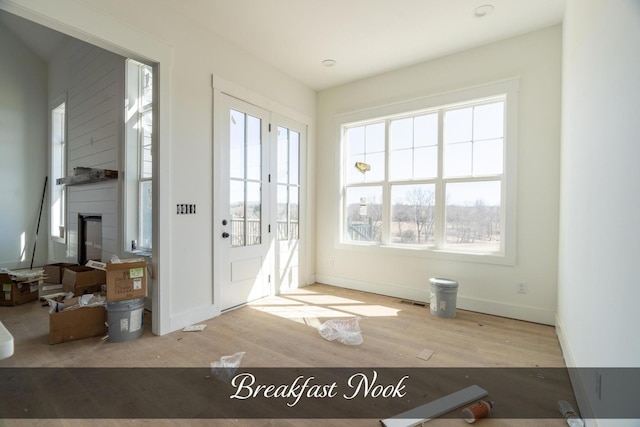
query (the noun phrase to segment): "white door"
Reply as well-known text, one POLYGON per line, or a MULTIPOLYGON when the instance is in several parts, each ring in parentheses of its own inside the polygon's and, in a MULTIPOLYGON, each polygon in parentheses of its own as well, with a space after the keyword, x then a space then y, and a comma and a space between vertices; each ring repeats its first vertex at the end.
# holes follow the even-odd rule
POLYGON ((223 94, 222 129, 222 156, 220 164, 220 183, 222 210, 222 221, 216 228, 220 230, 221 248, 221 275, 220 308, 226 310, 271 294, 270 283, 274 262, 271 249, 273 239, 269 224, 271 207, 269 183, 269 133, 268 112, 223 94))
POLYGON ((278 116, 272 115, 272 138, 275 138, 275 176, 271 178, 275 185, 276 211, 274 215, 276 219, 277 230, 275 234, 276 278, 275 283, 278 292, 297 288, 299 284, 300 270, 301 248, 299 243, 304 230, 301 228, 302 208, 304 204, 304 193, 301 178, 304 164, 300 160, 304 158, 306 135, 306 126, 294 121, 278 116))

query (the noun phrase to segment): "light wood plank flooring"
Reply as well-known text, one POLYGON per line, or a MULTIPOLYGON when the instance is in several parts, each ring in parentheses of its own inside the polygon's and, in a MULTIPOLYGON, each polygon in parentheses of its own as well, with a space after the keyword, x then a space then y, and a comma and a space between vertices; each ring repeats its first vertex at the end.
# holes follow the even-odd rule
MULTIPOLYGON (((93 338, 56 345, 48 345, 48 310, 37 302, 15 307, 0 307, 0 318, 15 338, 15 355, 0 362, 0 367, 207 367, 222 356, 245 351, 242 367, 558 367, 565 367, 560 347, 553 327, 460 310, 455 318, 448 319, 431 316, 428 308, 394 298, 317 284, 277 296, 264 299, 203 322, 208 327, 202 332, 174 332, 160 337, 150 333, 149 315, 145 319, 145 333, 136 340, 118 343, 99 338, 93 338), (364 342, 360 345, 348 346, 322 339, 315 328, 327 319, 358 316, 364 342), (426 348, 434 352, 428 361, 416 356, 426 348)), ((364 426, 378 426, 378 420, 184 420, 95 420, 90 425, 180 425, 317 426, 345 425, 364 426)), ((565 426, 564 420, 519 420, 485 419, 480 422, 485 426, 565 426)), ((25 421, 0 419, 1 426, 77 426, 88 425, 88 420, 47 420, 25 421)), ((426 425, 460 426, 467 424, 462 420, 433 420, 426 425)))

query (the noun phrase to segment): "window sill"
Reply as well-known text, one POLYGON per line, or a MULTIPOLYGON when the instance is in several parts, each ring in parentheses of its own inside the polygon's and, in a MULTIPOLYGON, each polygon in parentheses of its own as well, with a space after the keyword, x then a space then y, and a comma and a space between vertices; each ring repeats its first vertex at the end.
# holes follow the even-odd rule
POLYGON ((436 259, 457 262, 468 262, 499 265, 515 265, 515 255, 511 255, 497 252, 467 252, 442 249, 437 249, 433 247, 402 246, 385 244, 369 243, 338 243, 337 248, 343 250, 373 253, 385 255, 410 256, 429 259, 436 259))
POLYGON ((140 257, 145 257, 149 258, 152 257, 152 253, 151 250, 138 250, 132 251, 130 250, 125 252, 128 254, 140 257))

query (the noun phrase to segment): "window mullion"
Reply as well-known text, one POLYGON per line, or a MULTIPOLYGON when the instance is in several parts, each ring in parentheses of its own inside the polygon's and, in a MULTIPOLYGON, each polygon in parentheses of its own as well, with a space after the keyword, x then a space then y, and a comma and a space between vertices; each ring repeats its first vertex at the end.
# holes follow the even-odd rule
POLYGON ((445 228, 446 224, 445 217, 445 205, 446 199, 445 194, 444 171, 444 112, 441 108, 438 112, 438 174, 435 185, 436 189, 435 212, 435 234, 434 232, 435 247, 439 249, 445 247, 445 228))
POLYGON ((388 118, 385 122, 385 174, 383 184, 383 220, 381 242, 383 244, 388 244, 390 240, 392 203, 390 199, 389 169, 390 167, 390 143, 389 139, 390 131, 390 121, 388 118))

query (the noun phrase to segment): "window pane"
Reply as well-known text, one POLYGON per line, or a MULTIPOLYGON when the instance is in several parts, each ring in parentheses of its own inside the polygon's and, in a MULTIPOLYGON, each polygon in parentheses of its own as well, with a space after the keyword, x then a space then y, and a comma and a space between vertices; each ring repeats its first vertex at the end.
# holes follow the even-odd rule
POLYGON ((500 251, 501 189, 501 181, 488 181, 484 182, 450 183, 446 185, 446 246, 461 250, 484 251, 500 251))
POLYGON ((381 152, 385 151, 385 122, 366 126, 366 135, 365 148, 367 153, 381 152))
POLYGON ((392 185, 391 190, 392 213, 391 224, 391 243, 413 244, 422 245, 434 243, 435 207, 435 186, 432 184, 420 184, 416 185, 392 185))
POLYGON ((144 181, 140 183, 140 232, 138 245, 142 248, 148 249, 152 248, 152 181, 144 181))
POLYGON ((299 239, 299 188, 294 186, 289 186, 289 210, 290 218, 289 231, 291 240, 295 240, 299 239))
POLYGON ((246 246, 257 245, 261 244, 261 184, 254 182, 247 182, 246 185, 247 190, 246 203, 246 246))
POLYGON ((418 179, 433 178, 437 177, 438 161, 437 155, 438 149, 436 145, 432 147, 416 148, 414 152, 414 163, 413 167, 414 173, 414 178, 418 179))
POLYGON ((396 150, 391 152, 390 163, 390 180, 399 180, 410 179, 412 178, 413 154, 413 150, 409 148, 409 149, 396 150))
POLYGON ((141 73, 142 79, 141 83, 142 87, 142 103, 143 109, 151 105, 152 101, 153 89, 152 91, 153 85, 152 68, 145 65, 141 67, 141 73))
POLYGON ((469 176, 472 174, 472 145, 469 141, 463 143, 447 144, 445 148, 444 157, 444 171, 446 177, 469 176))
POLYGON ((499 174, 503 172, 503 139, 498 139, 496 140, 490 140, 474 142, 473 147, 473 175, 476 176, 480 175, 499 174))
POLYGON ((261 119, 251 116, 247 116, 247 132, 246 149, 247 157, 246 161, 247 169, 246 179, 261 180, 261 119))
POLYGON ((143 179, 152 177, 152 114, 150 111, 143 114, 142 119, 142 138, 140 174, 143 179))
POLYGON ((230 182, 230 207, 231 229, 231 246, 245 246, 245 199, 244 182, 242 181, 232 179, 230 182))
POLYGON ((364 126, 358 126, 360 127, 351 128, 347 130, 348 154, 353 155, 364 154, 365 150, 364 135, 364 126))
POLYGON ((437 145, 438 139, 438 114, 434 113, 432 114, 415 117, 414 122, 414 147, 433 146, 437 145))
POLYGON ((347 167, 347 175, 346 177, 347 183, 365 183, 365 175, 367 172, 364 173, 358 170, 355 166, 357 162, 365 162, 365 157, 363 153, 358 155, 350 156, 347 162, 346 169, 347 167))
POLYGON ((289 158, 288 160, 289 152, 289 133, 288 129, 281 127, 277 127, 277 183, 288 183, 289 177, 288 178, 289 170, 289 158))
POLYGON ((382 214, 382 186, 370 186, 368 187, 347 187, 346 192, 346 239, 352 241, 381 242, 382 214))
POLYGON ((504 111, 504 102, 499 102, 490 104, 478 106, 474 108, 474 135, 473 137, 475 141, 486 139, 497 139, 503 137, 504 111))
POLYGON ((289 184, 299 184, 299 167, 300 145, 300 133, 293 131, 289 131, 290 138, 289 141, 289 169, 290 177, 289 184))
POLYGON ((381 181, 385 179, 385 155, 384 151, 379 153, 367 154, 366 159, 366 163, 370 164, 371 170, 365 173, 365 178, 367 182, 374 182, 381 181))
POLYGON ((235 178, 245 178, 245 115, 238 111, 230 110, 230 177, 235 178))
POLYGON ((396 120, 391 121, 390 128, 390 149, 395 150, 413 147, 413 118, 408 118, 404 119, 396 120))
POLYGON ((289 210, 288 189, 288 185, 277 185, 277 236, 278 240, 288 240, 289 232, 289 210))
POLYGON ((447 111, 444 115, 444 140, 445 144, 456 142, 471 141, 472 137, 472 107, 447 111))

